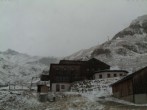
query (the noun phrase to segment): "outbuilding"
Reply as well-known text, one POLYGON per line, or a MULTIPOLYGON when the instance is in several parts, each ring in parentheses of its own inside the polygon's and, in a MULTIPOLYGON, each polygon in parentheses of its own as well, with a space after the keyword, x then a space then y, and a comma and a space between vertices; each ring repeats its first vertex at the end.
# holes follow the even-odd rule
POLYGON ((118 98, 132 102, 136 103, 141 104, 147 103, 147 66, 127 76, 122 79, 111 85, 112 86, 113 96, 117 98, 118 98))
POLYGON ((49 82, 50 81, 39 81, 37 84, 37 92, 40 93, 48 93, 49 91, 49 85, 50 87, 49 82))

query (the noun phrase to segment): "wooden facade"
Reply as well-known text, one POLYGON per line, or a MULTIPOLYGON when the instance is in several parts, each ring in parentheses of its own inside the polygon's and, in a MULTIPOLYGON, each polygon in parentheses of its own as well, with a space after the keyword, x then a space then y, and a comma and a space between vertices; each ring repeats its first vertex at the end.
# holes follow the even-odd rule
POLYGON ((130 75, 111 85, 112 87, 114 97, 120 98, 122 99, 136 103, 147 103, 147 67, 146 67, 142 69, 138 71, 137 71, 134 73, 130 75))
POLYGON ((49 91, 49 87, 45 85, 37 85, 37 92, 40 93, 48 93, 49 91))
POLYGON ((51 82, 54 83, 66 82, 70 82, 70 83, 76 80, 79 80, 83 77, 79 76, 81 75, 81 70, 80 72, 81 68, 80 65, 75 65, 61 64, 51 64, 50 69, 50 77, 49 77, 51 82))
POLYGON ((49 75, 42 74, 40 77, 40 80, 43 81, 49 81, 49 75))
POLYGON ((82 61, 66 60, 62 60, 58 63, 60 64, 51 64, 50 67, 49 76, 50 82, 50 86, 52 89, 52 83, 71 83, 75 81, 79 81, 87 79, 92 79, 93 77, 94 72, 99 70, 103 70, 110 69, 110 66, 94 58, 92 59, 91 59, 87 61, 82 61))
POLYGON ((141 71, 140 72, 139 74, 134 76, 133 80, 134 86, 135 84, 134 89, 134 94, 141 94, 139 93, 143 94, 141 93, 147 93, 147 68, 141 71))
POLYGON ((43 73, 40 77, 40 81, 37 82, 37 92, 40 93, 48 93, 50 89, 49 84, 49 75, 45 74, 48 72, 44 73, 43 71, 43 73))

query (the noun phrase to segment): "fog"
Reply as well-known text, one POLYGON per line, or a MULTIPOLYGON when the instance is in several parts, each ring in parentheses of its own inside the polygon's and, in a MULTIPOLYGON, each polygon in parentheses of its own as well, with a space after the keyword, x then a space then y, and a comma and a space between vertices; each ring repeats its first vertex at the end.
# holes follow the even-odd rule
POLYGON ((89 48, 93 46, 98 45, 106 41, 114 36, 118 32, 128 26, 132 20, 147 13, 147 0, 0 0, 0 51, 4 51, 9 48, 14 50, 32 55, 45 56, 51 56, 60 57, 67 56, 79 50, 89 48))

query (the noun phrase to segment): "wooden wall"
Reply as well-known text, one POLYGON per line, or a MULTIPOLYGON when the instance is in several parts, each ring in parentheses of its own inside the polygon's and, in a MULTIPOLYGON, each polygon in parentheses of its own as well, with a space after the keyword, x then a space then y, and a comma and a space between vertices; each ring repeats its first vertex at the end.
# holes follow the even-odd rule
POLYGON ((50 81, 53 83, 65 82, 69 82, 69 83, 74 81, 77 80, 81 80, 81 69, 80 65, 63 65, 59 64, 61 65, 56 64, 55 65, 51 65, 50 72, 50 81))
POLYGON ((116 85, 114 85, 112 86, 113 90, 112 88, 113 92, 113 95, 118 98, 125 97, 131 95, 133 95, 133 90, 132 79, 128 79, 130 80, 126 80, 116 85))
POLYGON ((147 68, 143 70, 141 71, 140 71, 136 74, 135 75, 133 79, 134 90, 134 94, 147 94, 147 68))
POLYGON ((49 87, 45 85, 38 85, 38 87, 37 92, 42 93, 48 93, 49 91, 49 87))

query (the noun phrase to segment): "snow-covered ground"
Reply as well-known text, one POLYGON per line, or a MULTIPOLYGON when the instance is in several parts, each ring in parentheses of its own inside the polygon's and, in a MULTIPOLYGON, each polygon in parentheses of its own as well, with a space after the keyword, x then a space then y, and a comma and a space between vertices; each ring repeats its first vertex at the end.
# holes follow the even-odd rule
POLYGON ((1 89, 0 92, 0 110, 146 110, 147 106, 147 104, 142 105, 138 104, 134 104, 130 102, 124 101, 114 98, 110 96, 104 97, 98 97, 102 95, 101 94, 100 92, 93 94, 84 93, 74 92, 56 93, 56 98, 55 102, 39 102, 38 99, 37 94, 28 90, 22 91, 13 91, 5 90, 5 91, 1 89))
POLYGON ((70 92, 59 93, 55 93, 56 98, 55 102, 47 102, 49 101, 43 102, 39 102, 36 91, 31 91, 30 93, 30 89, 28 87, 16 86, 14 90, 13 86, 9 91, 9 87, 0 87, 0 110, 127 110, 147 110, 144 108, 147 108, 147 104, 142 105, 136 104, 134 104, 130 102, 124 101, 111 97, 112 91, 111 92, 111 88, 109 85, 113 83, 118 80, 120 79, 118 78, 107 78, 105 79, 91 80, 87 80, 73 83, 72 87, 70 92))
POLYGON ((34 96, 31 96, 33 95, 27 92, 19 91, 15 92, 17 91, 10 91, 12 92, 6 91, 0 91, 0 110, 40 110, 38 109, 40 102, 37 101, 35 97, 34 99, 34 96))

